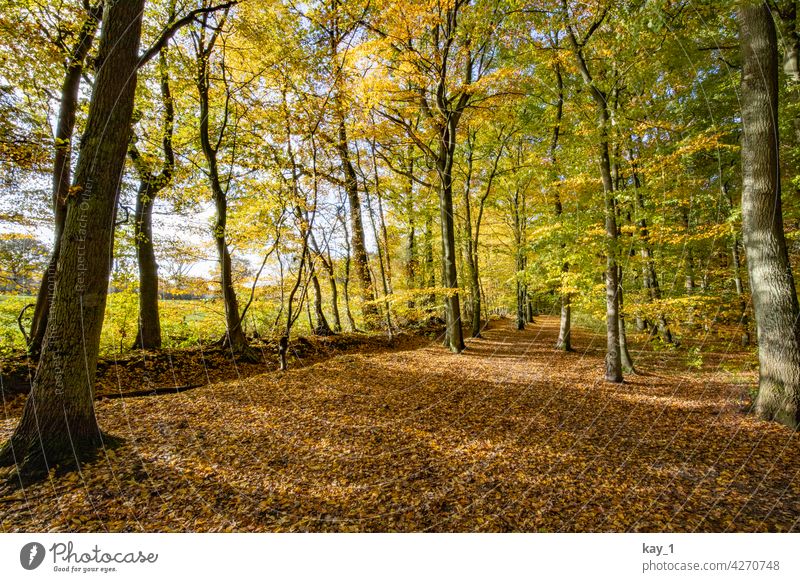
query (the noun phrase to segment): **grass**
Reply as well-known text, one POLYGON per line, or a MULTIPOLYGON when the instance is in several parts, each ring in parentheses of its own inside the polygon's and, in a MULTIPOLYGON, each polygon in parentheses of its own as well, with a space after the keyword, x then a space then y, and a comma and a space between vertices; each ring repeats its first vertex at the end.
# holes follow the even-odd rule
MULTIPOLYGON (((164 348, 189 347, 218 340, 225 331, 224 308, 220 300, 160 300, 159 305, 164 348)), ((129 351, 137 333, 138 299, 135 293, 124 291, 109 294, 100 347, 101 356, 107 356, 129 351)), ((21 353, 25 350, 25 341, 17 323, 18 314, 26 305, 35 301, 35 297, 27 295, 0 295, 0 357, 21 353)), ((256 331, 262 335, 270 335, 272 324, 276 317, 279 306, 271 301, 256 300, 248 312, 246 327, 249 333, 256 331)), ((308 333, 308 323, 305 317, 297 319, 296 330, 298 334, 308 333)), ((26 315, 31 316, 32 309, 26 315)))

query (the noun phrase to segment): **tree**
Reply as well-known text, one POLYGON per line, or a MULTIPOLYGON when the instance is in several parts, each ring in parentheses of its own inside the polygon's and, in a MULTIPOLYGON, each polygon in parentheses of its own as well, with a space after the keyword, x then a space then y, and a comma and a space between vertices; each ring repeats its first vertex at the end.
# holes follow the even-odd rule
POLYGON ((157 349, 161 347, 161 331, 158 302, 159 288, 158 265, 156 259, 152 219, 153 208, 157 194, 169 184, 174 170, 175 160, 172 143, 173 138, 174 108, 170 87, 167 57, 167 47, 160 50, 159 65, 161 103, 163 108, 161 132, 162 150, 161 170, 157 173, 142 155, 137 147, 135 137, 131 142, 128 153, 138 174, 139 179, 134 218, 134 236, 139 272, 139 309, 138 328, 134 347, 141 349, 157 349))
POLYGON ((13 234, 1 234, 0 239, 0 289, 14 293, 30 293, 33 289, 34 278, 47 263, 48 248, 35 238, 29 235, 13 234))
POLYGON ((617 237, 617 228, 614 192, 614 183, 612 178, 609 145, 610 114, 608 104, 607 94, 599 88, 592 75, 584 54, 584 48, 596 30, 601 26, 607 15, 609 9, 605 7, 588 28, 580 40, 577 37, 570 16, 566 0, 562 0, 562 12, 570 43, 582 78, 589 91, 596 108, 598 135, 598 156, 600 173, 603 185, 605 206, 605 227, 607 240, 606 253, 606 311, 607 345, 605 379, 611 382, 623 382, 620 343, 618 289, 619 289, 618 270, 615 254, 615 244, 617 237))
POLYGON ((52 306, 33 385, 20 421, 10 438, 0 450, 0 465, 17 464, 19 476, 40 476, 53 466, 74 464, 92 456, 107 440, 99 429, 94 411, 93 390, 111 263, 115 217, 133 110, 144 0, 130 0, 108 4, 98 52, 98 68, 73 184, 69 192, 62 245, 57 265, 52 306))
POLYGON ((332 97, 336 128, 335 147, 339 157, 344 178, 344 189, 347 195, 350 208, 350 225, 351 239, 350 244, 356 277, 361 291, 362 303, 362 310, 367 328, 374 326, 378 315, 373 282, 369 269, 357 176, 351 156, 346 119, 344 88, 345 72, 339 53, 340 47, 358 28, 358 23, 342 26, 342 3, 338 0, 330 0, 330 14, 327 26, 330 54, 332 97))
POLYGON ((453 194, 453 166, 455 159, 459 124, 464 113, 479 100, 484 101, 489 97, 477 85, 486 83, 495 68, 497 19, 502 18, 498 2, 485 1, 473 3, 468 0, 456 0, 448 3, 438 3, 434 9, 426 12, 424 7, 399 6, 387 7, 369 29, 379 37, 385 57, 387 73, 397 85, 386 91, 386 101, 374 107, 377 113, 401 128, 435 167, 438 184, 442 253, 442 285, 445 290, 446 344, 456 354, 464 349, 456 258, 453 194), (424 125, 420 129, 405 110, 412 103, 424 120, 424 125))
POLYGON ((740 36, 742 49, 742 73, 741 88, 743 136, 742 141, 742 227, 759 344, 759 390, 755 403, 756 413, 763 418, 780 422, 794 428, 800 426, 800 310, 785 241, 781 197, 778 124, 778 58, 775 25, 767 3, 747 1, 739 7, 740 36))
POLYGON ((85 17, 73 46, 61 49, 67 54, 65 75, 61 87, 60 103, 55 135, 52 180, 52 201, 54 216, 54 239, 50 260, 41 282, 31 325, 29 352, 37 356, 42 346, 55 285, 55 276, 66 216, 66 207, 71 178, 71 157, 73 136, 79 104, 79 94, 86 58, 93 44, 103 11, 103 3, 99 2, 93 6, 88 6, 85 17))
POLYGON ((207 12, 203 14, 199 31, 193 34, 196 58, 196 85, 200 102, 199 133, 201 149, 207 163, 207 173, 216 212, 213 234, 220 265, 220 279, 225 310, 226 332, 223 343, 231 348, 234 353, 246 360, 257 360, 257 355, 250 347, 245 334, 232 274, 231 255, 227 240, 228 194, 231 184, 230 176, 225 181, 219 167, 219 149, 229 128, 228 123, 232 115, 231 92, 228 73, 224 60, 219 64, 224 93, 222 119, 213 138, 211 124, 211 59, 224 28, 230 9, 226 7, 219 22, 212 26, 207 12))

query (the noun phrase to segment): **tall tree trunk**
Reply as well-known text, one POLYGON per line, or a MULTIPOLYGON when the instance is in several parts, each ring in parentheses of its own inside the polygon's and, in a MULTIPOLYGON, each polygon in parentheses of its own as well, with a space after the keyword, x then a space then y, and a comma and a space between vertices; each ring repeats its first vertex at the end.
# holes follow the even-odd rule
POLYGON ((139 275, 139 311, 137 335, 133 347, 135 349, 159 349, 161 345, 161 332, 158 305, 158 289, 159 285, 158 270, 154 247, 152 225, 153 196, 149 182, 145 180, 140 185, 137 195, 135 215, 134 237, 139 275))
POLYGON ((443 285, 447 290, 445 298, 446 330, 446 341, 450 350, 455 353, 460 353, 465 347, 462 330, 458 280, 456 264, 455 229, 453 214, 453 192, 452 169, 454 160, 456 141, 456 116, 452 116, 448 119, 446 130, 441 138, 437 166, 440 182, 439 196, 440 200, 440 214, 442 239, 443 285))
POLYGON ((379 315, 377 306, 375 302, 375 295, 372 278, 369 269, 361 210, 361 202, 355 169, 350 159, 345 122, 342 114, 339 124, 339 136, 337 144, 337 148, 345 177, 345 188, 350 208, 350 223, 352 258, 355 269, 355 274, 360 288, 362 304, 361 308, 366 328, 374 327, 378 322, 379 315))
POLYGON ((778 117, 778 64, 776 30, 767 2, 745 2, 739 8, 740 39, 742 50, 742 69, 741 92, 743 136, 742 143, 742 164, 743 182, 742 205, 743 234, 759 342, 759 390, 755 405, 756 414, 765 419, 775 420, 793 428, 800 426, 800 312, 784 235, 781 199, 778 117))
POLYGON ((622 382, 622 369, 618 320, 619 316, 618 295, 619 285, 617 273, 617 266, 614 249, 617 236, 617 230, 615 212, 615 204, 610 166, 607 131, 607 114, 602 110, 601 117, 600 166, 605 198, 605 222, 607 243, 606 254, 606 311, 607 333, 606 380, 613 382, 622 382))
POLYGON ((481 302, 477 256, 477 250, 474 246, 471 206, 471 188, 473 168, 475 134, 473 132, 468 135, 467 142, 467 171, 463 193, 464 215, 464 241, 465 247, 464 252, 466 259, 467 275, 470 289, 471 305, 471 337, 476 338, 480 337, 481 323, 481 302))
POLYGON ((524 330, 526 321, 525 312, 525 289, 523 278, 526 265, 525 261, 523 223, 525 219, 521 201, 521 193, 519 187, 516 187, 511 200, 513 212, 513 230, 515 250, 516 288, 516 313, 515 324, 518 331, 524 330))
POLYGON ((517 253, 517 270, 516 293, 516 329, 520 331, 524 330, 527 319, 525 311, 526 293, 524 284, 521 278, 525 268, 524 256, 520 249, 517 253))
POLYGON ((108 3, 99 49, 98 69, 76 168, 74 184, 67 199, 62 245, 57 264, 55 289, 44 341, 31 392, 19 423, 11 437, 0 450, 0 464, 5 466, 17 463, 19 475, 37 477, 45 476, 49 468, 58 465, 73 465, 92 456, 104 442, 94 412, 94 382, 111 265, 116 212, 130 129, 136 83, 139 44, 144 0, 108 3))
POLYGON ((152 213, 155 199, 159 192, 170 182, 174 168, 174 154, 172 146, 174 111, 169 82, 166 48, 161 50, 159 59, 161 97, 164 110, 162 124, 162 144, 163 156, 161 172, 157 175, 150 170, 142 159, 133 140, 129 148, 129 155, 139 174, 140 182, 137 194, 135 214, 134 236, 139 274, 139 312, 137 334, 133 349, 159 349, 162 342, 158 301, 159 297, 158 265, 156 260, 152 224, 152 213))
POLYGON ((620 348, 621 362, 624 371, 632 373, 636 371, 628 347, 627 340, 626 327, 624 313, 623 299, 624 295, 622 287, 623 275, 623 268, 619 265, 618 270, 619 291, 618 292, 619 316, 618 320, 619 324, 620 348))
MULTIPOLYGON (((563 117, 564 91, 563 77, 561 71, 560 65, 557 61, 554 67, 557 91, 556 115, 550 147, 550 158, 553 168, 552 172, 554 181, 558 178, 557 165, 557 158, 556 154, 560 135, 560 129, 563 117)), ((569 292, 563 290, 564 283, 562 279, 561 287, 559 291, 561 304, 560 315, 559 334, 556 344, 556 348, 567 352, 572 351, 571 340, 571 298, 569 292)), ((554 213, 557 220, 561 221, 563 213, 563 207, 557 184, 554 189, 553 198, 554 213)), ((562 267, 562 273, 568 273, 570 266, 566 260, 562 267)), ((566 249, 566 244, 562 242, 561 248, 566 249)))
POLYGON ((360 287, 362 303, 361 307, 365 326, 368 329, 376 325, 379 317, 372 278, 369 269, 361 210, 361 203, 356 172, 350 156, 345 112, 341 92, 341 84, 343 80, 342 68, 339 62, 338 52, 341 36, 337 11, 341 4, 340 0, 331 0, 331 22, 328 31, 331 64, 334 75, 333 108, 336 116, 337 132, 336 150, 340 161, 344 178, 344 189, 347 195, 350 209, 352 259, 354 263, 356 278, 360 287))
POLYGON ((559 332, 556 348, 565 351, 572 351, 571 342, 571 308, 570 295, 567 293, 561 293, 561 308, 559 332))
POLYGON ((210 71, 210 58, 213 51, 215 42, 221 29, 217 28, 206 44, 205 40, 205 25, 201 30, 197 59, 197 85, 200 104, 199 128, 201 147, 208 166, 208 175, 216 212, 213 234, 220 266, 220 281, 225 312, 226 332, 224 343, 230 347, 233 353, 246 360, 257 360, 257 354, 250 348, 244 332, 232 275, 232 264, 230 252, 227 243, 227 213, 228 209, 227 192, 223 187, 217 160, 218 145, 225 130, 224 125, 220 130, 216 145, 212 144, 210 133, 209 118, 210 113, 209 98, 211 76, 210 71))
POLYGON ((606 380, 612 382, 623 382, 618 319, 618 284, 615 246, 617 235, 614 189, 611 171, 609 144, 609 112, 606 96, 595 84, 583 54, 583 48, 588 40, 588 36, 579 44, 569 20, 568 8, 566 0, 562 0, 562 11, 571 45, 584 83, 589 89, 597 111, 599 135, 599 166, 604 190, 606 245, 606 317, 607 329, 606 380))
POLYGON ((67 211, 67 200, 71 179, 71 163, 72 141, 76 119, 81 80, 87 55, 94 41, 102 12, 102 1, 90 9, 83 23, 69 58, 66 73, 61 90, 61 96, 55 138, 52 192, 52 202, 54 214, 54 232, 53 247, 47 268, 40 283, 33 315, 28 350, 31 355, 38 356, 44 339, 48 316, 53 297, 58 257, 60 252, 67 211))

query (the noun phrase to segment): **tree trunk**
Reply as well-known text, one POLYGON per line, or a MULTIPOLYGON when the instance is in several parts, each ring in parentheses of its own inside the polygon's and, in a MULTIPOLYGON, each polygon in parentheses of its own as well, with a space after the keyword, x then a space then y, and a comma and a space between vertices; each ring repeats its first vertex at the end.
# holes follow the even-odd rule
POLYGON ((615 246, 617 235, 617 231, 613 185, 610 169, 610 165, 607 130, 607 111, 603 108, 600 114, 601 127, 600 156, 600 165, 605 197, 605 220, 607 244, 606 253, 606 313, 607 331, 606 380, 612 382, 619 382, 623 381, 619 328, 619 312, 618 297, 619 285, 615 252, 615 246))
POLYGON ((741 93, 743 134, 742 145, 742 165, 743 183, 742 206, 743 236, 750 278, 759 345, 759 390, 754 409, 761 418, 778 421, 792 428, 800 427, 800 312, 784 236, 781 202, 778 125, 778 62, 776 32, 767 2, 742 4, 739 9, 740 39, 742 50, 742 70, 741 93))
POLYGON ((474 246, 471 210, 471 187, 473 167, 473 152, 474 136, 470 135, 468 139, 467 148, 467 174, 465 180, 463 199, 464 209, 464 240, 465 246, 464 253, 466 258, 467 274, 470 288, 471 306, 471 337, 476 338, 481 337, 481 301, 477 255, 477 250, 474 246))
POLYGON ((72 49, 61 91, 61 97, 55 139, 52 191, 52 200, 54 215, 54 237, 53 248, 47 268, 43 276, 38 292, 31 325, 30 342, 28 350, 31 355, 38 356, 44 339, 48 316, 53 297, 57 264, 67 212, 67 200, 71 179, 71 161, 72 141, 76 119, 81 80, 86 57, 94 41, 102 12, 102 2, 96 7, 90 9, 82 26, 75 44, 72 49))
POLYGON ((452 168, 454 159, 456 140, 456 121, 452 116, 447 123, 447 129, 441 139, 437 164, 437 168, 440 180, 439 198, 442 241, 443 285, 447 290, 445 300, 446 328, 446 341, 450 350, 455 353, 460 353, 465 347, 462 328, 459 295, 459 287, 456 264, 455 229, 453 214, 452 168))
POLYGON ((220 264, 220 281, 225 312, 226 334, 223 343, 231 348, 232 352, 246 360, 257 360, 257 354, 250 348, 244 332, 232 275, 231 255, 227 243, 227 193, 222 184, 217 161, 217 150, 221 135, 217 140, 217 145, 212 145, 209 124, 210 59, 218 32, 215 32, 208 44, 201 37, 197 58, 197 83, 200 105, 199 128, 201 147, 208 166, 208 175, 216 211, 213 233, 217 254, 220 264))
POLYGON ((311 278, 314 290, 314 309, 316 321, 316 325, 310 327, 315 335, 326 336, 334 335, 324 314, 323 307, 321 287, 316 272, 313 262, 310 264, 311 278))
POLYGON ((559 334, 556 346, 556 348, 565 351, 572 351, 571 342, 571 311, 570 296, 566 293, 561 293, 561 312, 559 334))
POLYGON ((74 465, 94 454, 105 442, 96 421, 94 407, 94 382, 111 265, 116 212, 130 129, 136 83, 139 44, 144 0, 109 3, 99 48, 98 69, 76 168, 74 185, 68 195, 61 251, 58 257, 55 289, 44 341, 31 392, 19 423, 10 439, 0 450, 0 465, 16 464, 21 476, 43 477, 53 465, 74 465))
POLYGON ((526 322, 525 305, 525 294, 526 296, 525 286, 522 280, 525 268, 525 258, 519 241, 518 246, 516 261, 517 276, 516 285, 516 329, 520 331, 524 330, 526 322))
POLYGON ((159 285, 158 270, 153 241, 152 222, 153 197, 151 193, 150 182, 145 180, 140 185, 137 196, 134 229, 137 260, 139 272, 139 307, 138 330, 133 349, 159 349, 161 345, 161 333, 158 303, 158 289, 159 285))
POLYGON ((172 146, 172 139, 174 120, 174 109, 169 82, 167 56, 166 49, 161 49, 159 63, 161 80, 160 84, 162 104, 164 109, 162 127, 163 163, 161 173, 155 176, 142 159, 133 142, 128 153, 139 173, 140 181, 136 202, 134 236, 139 274, 139 313, 137 335, 133 349, 159 349, 162 343, 159 310, 159 288, 158 267, 155 254, 152 224, 152 213, 155 199, 161 189, 166 187, 171 179, 174 168, 174 154, 172 146))
POLYGON ((618 268, 618 277, 619 287, 618 294, 619 316, 619 327, 620 347, 621 363, 624 371, 632 373, 636 371, 628 348, 624 313, 623 298, 624 296, 622 287, 623 275, 623 269, 620 265, 618 268))
POLYGON ((377 325, 379 317, 372 280, 369 269, 361 210, 361 202, 355 170, 350 159, 345 123, 343 117, 339 123, 339 137, 337 148, 345 177, 345 188, 350 208, 350 222, 352 258, 354 264, 356 277, 361 292, 362 306, 365 327, 369 329, 377 325))
MULTIPOLYGON (((557 158, 556 154, 558 146, 563 116, 564 94, 564 87, 560 64, 556 61, 554 69, 557 90, 556 115, 550 147, 550 160, 552 164, 552 175, 554 181, 558 180, 557 163, 557 158)), ((563 291, 563 280, 561 284, 562 289, 559 290, 561 307, 560 314, 559 334, 556 344, 556 348, 567 352, 572 351, 571 342, 571 298, 569 293, 563 291)), ((553 196, 554 213, 557 220, 561 221, 563 213, 563 207, 557 184, 553 196)), ((562 267, 562 273, 569 273, 569 263, 565 261, 562 267)), ((566 243, 561 243, 561 250, 566 249, 566 243)))
POLYGON ((562 0, 562 11, 571 45, 584 83, 589 89, 597 110, 599 135, 599 163, 604 192, 606 244, 606 317, 607 329, 606 380, 613 382, 623 382, 621 362, 618 316, 618 285, 615 252, 617 233, 614 192, 614 187, 611 171, 608 128, 610 120, 606 95, 595 85, 582 51, 588 38, 579 43, 570 24, 566 0, 562 0))
POLYGON ((328 277, 330 289, 331 289, 331 305, 334 325, 332 330, 336 333, 340 333, 342 330, 341 319, 338 304, 338 288, 334 272, 331 270, 328 277))
POLYGON ((337 11, 341 3, 335 0, 331 4, 332 21, 327 31, 330 50, 331 68, 334 75, 333 82, 334 86, 332 99, 334 111, 336 116, 337 132, 336 150, 339 157, 344 177, 344 187, 350 207, 351 239, 352 258, 355 268, 355 274, 361 291, 362 307, 365 329, 377 326, 379 317, 373 283, 369 268, 361 210, 361 204, 356 173, 350 155, 345 112, 341 92, 341 83, 343 79, 342 68, 339 63, 338 50, 341 37, 337 11))

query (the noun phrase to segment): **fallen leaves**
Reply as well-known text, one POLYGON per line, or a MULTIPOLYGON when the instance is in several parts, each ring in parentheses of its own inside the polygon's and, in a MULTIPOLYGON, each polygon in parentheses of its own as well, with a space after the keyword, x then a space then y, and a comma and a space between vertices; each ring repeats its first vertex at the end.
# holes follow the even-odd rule
MULTIPOLYGON (((0 528, 4 531, 787 531, 797 529, 800 512, 800 438, 789 429, 742 414, 743 386, 729 383, 732 367, 754 382, 748 354, 706 349, 701 370, 686 370, 683 353, 634 351, 639 369, 648 371, 619 385, 601 383, 604 339, 575 329, 576 354, 553 351, 558 320, 542 317, 525 332, 515 332, 506 320, 498 323, 459 357, 434 344, 339 355, 303 368, 222 381, 181 394, 99 401, 97 411, 102 428, 127 440, 75 474, 53 475, 49 481, 3 495, 0 528)), ((10 419, 0 429, 5 436, 14 425, 10 419)))

